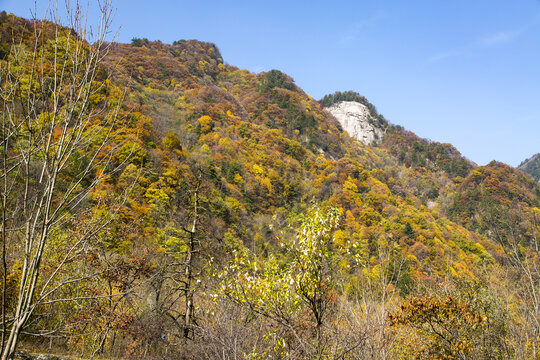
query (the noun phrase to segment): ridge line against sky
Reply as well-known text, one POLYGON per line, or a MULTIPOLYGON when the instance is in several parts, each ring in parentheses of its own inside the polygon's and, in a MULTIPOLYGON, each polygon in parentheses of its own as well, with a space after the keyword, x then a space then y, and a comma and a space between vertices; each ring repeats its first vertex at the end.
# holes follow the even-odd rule
MULTIPOLYGON (((315 99, 335 91, 355 90, 368 98, 390 122, 401 125, 422 137, 453 144, 465 156, 481 166, 494 159, 515 166, 540 151, 540 2, 536 0, 496 1, 479 0, 474 2, 458 0, 452 2, 414 1, 293 1, 204 1, 196 2, 164 0, 159 2, 114 0, 112 5, 117 9, 113 28, 120 27, 118 41, 129 42, 134 36, 169 43, 181 39, 196 39, 215 43, 221 51, 225 62, 255 72, 278 69, 292 76, 298 85, 315 99)), ((34 7, 34 0, 0 0, 0 8, 27 18, 34 7)), ((38 17, 42 17, 46 2, 38 1, 38 17)), ((95 3, 90 1, 91 11, 96 9, 95 3)))

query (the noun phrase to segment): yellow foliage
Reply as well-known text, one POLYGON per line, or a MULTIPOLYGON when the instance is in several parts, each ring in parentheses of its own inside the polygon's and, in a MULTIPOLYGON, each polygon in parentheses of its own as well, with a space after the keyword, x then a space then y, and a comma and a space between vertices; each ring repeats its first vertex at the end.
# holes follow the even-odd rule
POLYGON ((339 246, 343 248, 345 248, 347 244, 347 240, 345 232, 341 230, 336 230, 336 232, 334 234, 334 243, 339 246))
POLYGON ((471 272, 468 267, 466 263, 462 261, 463 262, 458 262, 454 264, 454 268, 453 270, 451 267, 452 273, 455 277, 462 278, 467 278, 474 279, 476 278, 471 272))
POLYGON ((421 264, 420 263, 416 257, 412 254, 408 254, 406 257, 406 258, 411 266, 413 263, 415 267, 420 267, 421 264))
POLYGON ((253 164, 251 171, 253 174, 258 175, 262 175, 264 172, 263 168, 256 164, 253 164))
POLYGON ((201 130, 201 133, 207 133, 211 131, 214 125, 214 123, 211 117, 207 115, 204 115, 197 120, 199 122, 201 130))
POLYGON ((218 140, 218 144, 225 150, 228 151, 233 151, 231 139, 227 137, 223 137, 218 140))
POLYGON ((225 200, 233 212, 236 214, 240 213, 240 211, 244 210, 243 206, 237 199, 230 197, 226 197, 225 200))
POLYGON ((264 178, 260 178, 259 181, 261 184, 261 185, 265 187, 269 195, 273 193, 273 188, 270 179, 266 178, 268 177, 262 177, 264 178))
POLYGON ((357 185, 355 184, 353 179, 349 176, 345 181, 343 185, 343 190, 346 191, 350 191, 354 193, 357 193, 358 191, 357 185))
POLYGON ((234 183, 239 183, 243 182, 243 179, 241 175, 237 173, 238 174, 235 174, 234 178, 233 182, 234 180, 234 183))

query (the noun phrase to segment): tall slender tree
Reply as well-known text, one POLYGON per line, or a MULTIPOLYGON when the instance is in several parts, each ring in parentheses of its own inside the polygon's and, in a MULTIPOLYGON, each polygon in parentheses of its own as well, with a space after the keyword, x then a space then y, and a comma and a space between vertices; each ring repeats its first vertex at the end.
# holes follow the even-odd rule
POLYGON ((0 131, 0 225, 2 280, 2 324, 1 359, 9 359, 15 351, 22 331, 38 306, 55 301, 66 300, 54 296, 66 285, 85 277, 62 279, 62 268, 79 258, 86 248, 88 242, 115 214, 114 206, 104 213, 88 211, 87 199, 92 190, 121 166, 113 157, 117 115, 122 100, 119 94, 117 101, 106 101, 102 95, 107 87, 106 74, 99 65, 111 46, 106 40, 111 23, 112 11, 110 1, 99 1, 100 17, 97 27, 88 27, 86 12, 77 0, 74 4, 66 1, 65 22, 57 8, 49 7, 50 18, 25 22, 22 27, 13 26, 9 53, 0 62, 0 116, 2 120, 0 131), (80 218, 86 210, 84 224, 63 248, 65 252, 47 271, 43 271, 44 254, 51 251, 51 238, 75 219, 80 218))

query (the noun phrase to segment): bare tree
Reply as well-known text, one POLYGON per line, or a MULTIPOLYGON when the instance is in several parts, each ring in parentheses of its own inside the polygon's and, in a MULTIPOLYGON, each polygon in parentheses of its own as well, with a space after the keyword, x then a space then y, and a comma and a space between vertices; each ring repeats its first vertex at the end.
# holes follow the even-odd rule
MULTIPOLYGON (((0 145, 0 198, 2 255, 2 334, 1 359, 7 359, 15 352, 21 332, 38 305, 67 300, 54 296, 63 286, 79 281, 92 274, 61 280, 63 267, 77 259, 84 253, 88 242, 114 215, 118 207, 108 206, 105 213, 88 211, 87 199, 90 192, 122 166, 113 158, 117 114, 122 101, 121 94, 116 101, 105 100, 106 76, 99 65, 111 46, 106 40, 111 23, 112 11, 110 1, 99 1, 100 19, 97 28, 88 27, 85 13, 77 0, 75 5, 66 0, 65 27, 60 25, 61 19, 57 8, 50 10, 50 21, 35 19, 25 23, 26 31, 19 33, 14 28, 10 52, 0 63, 0 115, 2 119, 0 145), (42 267, 43 257, 50 249, 52 236, 86 212, 84 224, 77 232, 77 237, 71 240, 58 261, 44 273, 42 267), (15 278, 16 287, 7 282, 15 278)), ((101 204, 93 203, 94 208, 99 208, 101 204)))
POLYGON ((524 321, 515 337, 521 342, 524 349, 530 349, 532 358, 537 358, 539 354, 538 344, 540 343, 540 265, 539 261, 540 247, 538 236, 540 225, 538 208, 525 208, 518 204, 509 209, 486 202, 483 208, 486 223, 489 229, 489 236, 499 243, 506 256, 504 260, 509 269, 513 270, 515 277, 518 281, 514 290, 519 300, 525 317, 524 321))
POLYGON ((396 285, 401 277, 405 275, 407 270, 405 261, 400 254, 399 246, 385 236, 381 236, 375 244, 376 250, 377 265, 372 265, 368 253, 363 256, 358 256, 358 260, 361 271, 359 275, 360 285, 352 305, 348 305, 349 316, 352 320, 351 326, 363 334, 364 341, 361 348, 361 358, 380 359, 386 359, 391 358, 391 352, 394 336, 387 330, 387 318, 390 310, 395 307, 399 299, 399 290, 396 285))

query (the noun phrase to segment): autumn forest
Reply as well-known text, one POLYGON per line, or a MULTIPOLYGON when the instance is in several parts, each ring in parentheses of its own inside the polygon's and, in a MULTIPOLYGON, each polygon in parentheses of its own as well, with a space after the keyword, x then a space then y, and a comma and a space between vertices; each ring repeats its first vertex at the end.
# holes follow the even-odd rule
POLYGON ((2 311, 1 358, 33 359, 32 354, 55 354, 46 358, 97 359, 540 359, 540 184, 531 175, 498 161, 477 167, 450 144, 424 139, 386 119, 368 99, 353 91, 334 92, 317 101, 309 96, 279 69, 255 74, 226 63, 215 44, 183 39, 170 44, 138 38, 127 44, 105 41, 111 13, 105 5, 98 32, 87 34, 83 17, 75 10, 68 28, 47 20, 27 20, 5 12, 0 13, 0 178, 2 311), (345 101, 358 102, 367 108, 370 124, 385 134, 367 146, 349 135, 326 107, 345 101))

